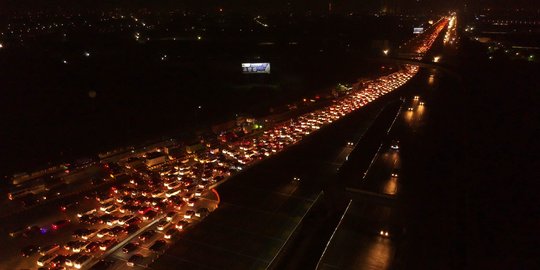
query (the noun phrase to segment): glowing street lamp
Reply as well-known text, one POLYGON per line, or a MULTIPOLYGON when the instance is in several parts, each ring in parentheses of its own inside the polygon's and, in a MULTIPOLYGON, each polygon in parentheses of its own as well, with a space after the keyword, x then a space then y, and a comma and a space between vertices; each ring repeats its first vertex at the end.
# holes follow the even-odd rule
POLYGON ((384 52, 383 53, 385 56, 388 55, 389 51, 390 50, 386 49, 382 51, 384 52))

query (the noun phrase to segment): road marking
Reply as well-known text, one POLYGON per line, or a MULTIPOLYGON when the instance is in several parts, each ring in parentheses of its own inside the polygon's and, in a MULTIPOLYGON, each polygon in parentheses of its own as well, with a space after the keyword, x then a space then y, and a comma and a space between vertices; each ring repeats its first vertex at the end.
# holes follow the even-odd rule
POLYGON ((320 264, 329 246, 329 245, 333 239, 345 216, 348 211, 351 204, 352 204, 352 200, 349 200, 349 202, 343 214, 342 215, 338 224, 334 230, 324 249, 322 254, 317 264, 315 269, 319 269, 320 264))

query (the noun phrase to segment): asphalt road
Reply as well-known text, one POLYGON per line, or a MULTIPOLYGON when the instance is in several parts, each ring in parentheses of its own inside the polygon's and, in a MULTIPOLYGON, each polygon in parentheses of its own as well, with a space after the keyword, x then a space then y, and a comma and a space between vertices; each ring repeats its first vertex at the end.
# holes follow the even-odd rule
POLYGON ((275 262, 274 258, 295 230, 299 223, 313 205, 320 192, 325 189, 335 181, 338 169, 345 160, 352 149, 346 143, 358 141, 390 100, 394 100, 399 95, 392 93, 380 99, 307 137, 298 144, 271 158, 263 161, 231 179, 217 188, 221 198, 220 207, 202 223, 185 234, 179 242, 173 246, 150 267, 154 269, 167 269, 172 265, 176 265, 180 268, 197 269, 264 269, 275 262), (293 180, 296 176, 300 181, 293 180))
POLYGON ((421 70, 417 76, 407 85, 401 91, 405 98, 402 107, 393 123, 387 120, 382 124, 373 127, 380 130, 369 131, 377 136, 366 137, 366 141, 359 144, 370 143, 370 149, 377 149, 369 155, 365 153, 359 153, 344 170, 342 176, 349 186, 358 189, 369 192, 375 197, 379 194, 386 196, 379 200, 363 195, 361 200, 354 196, 351 204, 328 244, 327 248, 318 265, 318 269, 391 269, 397 265, 397 260, 401 260, 401 240, 406 228, 402 211, 405 207, 401 201, 402 186, 407 186, 410 180, 404 172, 408 164, 402 162, 402 152, 415 152, 410 142, 416 139, 418 133, 422 133, 429 115, 430 107, 430 101, 437 88, 433 82, 436 75, 429 70, 421 70), (391 149, 392 140, 399 140, 400 150, 391 149), (391 176, 395 169, 400 169, 397 177, 391 176), (413 96, 419 96, 416 101, 413 96), (384 129, 391 125, 391 129, 384 129), (388 133, 385 137, 380 135, 388 133), (388 231, 388 236, 384 235, 388 231))

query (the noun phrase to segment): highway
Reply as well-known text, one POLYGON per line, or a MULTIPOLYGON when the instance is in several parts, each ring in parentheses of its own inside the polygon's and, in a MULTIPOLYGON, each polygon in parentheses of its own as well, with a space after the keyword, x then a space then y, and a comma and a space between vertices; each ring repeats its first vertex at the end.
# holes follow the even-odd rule
MULTIPOLYGON (((148 251, 149 246, 166 237, 159 232, 140 244, 138 251, 144 258, 135 265, 157 269, 168 269, 172 263, 181 267, 209 269, 267 268, 276 263, 276 259, 314 205, 318 205, 321 192, 336 184, 331 182, 339 178, 341 166, 349 161, 368 130, 378 130, 371 125, 382 114, 393 123, 393 112, 401 105, 395 101, 401 95, 395 92, 417 74, 418 67, 406 65, 399 70, 368 82, 348 95, 337 99, 330 105, 272 126, 259 135, 234 142, 223 142, 218 149, 219 155, 212 149, 201 151, 186 160, 168 158, 172 161, 147 169, 136 165, 143 152, 134 151, 133 156, 118 157, 119 163, 127 169, 129 175, 124 179, 114 181, 114 187, 105 185, 94 194, 89 194, 89 189, 96 189, 83 180, 102 172, 88 169, 66 180, 85 188, 68 192, 79 197, 76 206, 63 212, 49 204, 40 205, 17 214, 3 217, 10 227, 35 225, 41 232, 28 237, 18 236, 14 238, 2 234, 3 241, 14 247, 0 257, 8 268, 36 268, 37 253, 25 258, 18 257, 21 249, 29 244, 43 246, 55 243, 62 245, 73 239, 72 232, 82 229, 105 230, 120 229, 120 233, 93 240, 102 250, 85 250, 91 259, 78 268, 86 269, 102 259, 113 259, 115 267, 123 268, 128 257, 120 252, 120 248, 144 232, 155 229, 167 210, 178 214, 167 226, 184 219, 190 220, 188 230, 179 229, 182 236, 165 240, 165 253, 148 251), (157 213, 141 223, 135 232, 126 233, 127 226, 113 226, 122 218, 137 215, 146 217, 148 211, 157 213), (92 208, 101 209, 87 216, 102 223, 83 224, 75 215, 92 208), (224 179, 230 180, 216 189, 222 199, 217 206, 216 198, 210 197, 209 183, 218 183, 224 179), (207 208, 212 213, 204 219, 192 218, 188 211, 207 208), (184 203, 174 202, 169 194, 174 187, 184 203), (193 192, 200 185, 202 199, 192 202, 193 192), (68 224, 58 229, 52 223, 59 220, 68 220, 68 224), (115 241, 113 245, 107 245, 103 239, 115 241), (114 220, 111 224, 105 224, 105 219, 114 220), (105 207, 114 213, 111 217, 105 207), (232 171, 239 172, 230 177, 232 171)), ((431 34, 422 42, 420 52, 430 47, 437 33, 431 34)), ((52 254, 67 256, 78 252, 71 248, 61 248, 52 254)), ((372 167, 375 176, 380 170, 378 157, 372 167)), ((371 183, 369 172, 365 183, 371 183)), ((387 188, 395 194, 399 189, 387 188)), ((384 153, 378 155, 384 162, 384 153)), ((375 208, 367 208, 369 214, 375 208)), ((399 166, 395 160, 392 166, 399 166)))
MULTIPOLYGON (((407 164, 403 164, 401 153, 411 151, 409 142, 414 139, 414 135, 423 131, 424 126, 429 116, 429 94, 435 90, 427 85, 430 75, 427 71, 420 74, 414 81, 426 81, 422 89, 410 86, 402 92, 408 93, 394 124, 388 133, 388 137, 380 140, 380 144, 372 143, 378 146, 376 152, 361 160, 364 164, 372 162, 366 175, 360 181, 357 177, 348 181, 351 188, 358 189, 367 193, 350 194, 353 199, 350 207, 336 231, 318 265, 318 269, 390 269, 396 265, 396 258, 405 228, 404 217, 401 211, 403 205, 399 203, 403 185, 407 186, 408 179, 405 173, 407 164), (399 139, 399 150, 392 149, 393 141, 399 139), (376 194, 386 195, 388 199, 375 199, 376 194), (354 242, 348 241, 355 238, 354 242), (413 110, 409 110, 412 106, 413 110)), ((344 175, 350 177, 350 174, 344 175)))
MULTIPOLYGON (((347 170, 341 175, 347 183, 348 196, 352 199, 350 206, 343 215, 343 219, 336 228, 317 264, 317 269, 393 269, 398 268, 411 261, 411 256, 416 252, 409 250, 408 245, 414 241, 407 232, 412 229, 419 230, 420 228, 410 225, 416 223, 411 219, 410 208, 421 208, 425 202, 414 200, 417 184, 410 174, 417 155, 430 155, 419 152, 419 145, 427 126, 434 125, 430 120, 431 109, 441 97, 438 81, 442 75, 433 69, 422 69, 419 73, 402 91, 404 100, 394 122, 387 121, 389 129, 384 129, 384 125, 379 127, 378 135, 367 139, 373 150, 368 154, 352 160, 356 165, 347 163, 347 170)), ((425 186, 422 190, 430 190, 429 186, 425 186)), ((415 237, 421 237, 418 233, 415 237)))

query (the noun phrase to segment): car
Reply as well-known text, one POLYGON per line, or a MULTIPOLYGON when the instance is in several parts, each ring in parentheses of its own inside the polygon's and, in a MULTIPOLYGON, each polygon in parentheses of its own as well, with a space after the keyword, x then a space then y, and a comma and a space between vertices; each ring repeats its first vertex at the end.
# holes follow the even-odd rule
POLYGON ((144 232, 140 235, 139 234, 139 238, 141 241, 145 241, 152 237, 156 232, 153 230, 149 230, 144 232))
POLYGON ((158 222, 157 225, 157 229, 161 231, 162 231, 169 225, 171 224, 169 222, 165 220, 162 220, 158 222))
POLYGON ((408 107, 407 111, 408 110, 409 111, 413 111, 415 109, 412 107, 408 107))
POLYGON ((75 243, 79 242, 76 240, 71 240, 73 241, 69 241, 63 245, 63 248, 66 250, 71 250, 71 249, 75 243))
POLYGON ((202 195, 204 191, 204 189, 200 188, 196 190, 194 194, 195 197, 199 197, 202 196, 202 195))
POLYGON ((133 215, 128 215, 124 216, 118 220, 118 224, 123 225, 128 221, 134 217, 133 215))
POLYGON ((77 268, 75 269, 80 269, 90 262, 92 258, 91 256, 87 255, 82 255, 82 256, 76 259, 73 263, 73 267, 77 268))
POLYGON ((59 249, 60 247, 60 245, 58 244, 52 244, 41 248, 40 251, 40 255, 44 256, 53 252, 59 249))
POLYGON ((55 269, 57 269, 63 265, 65 265, 64 264, 66 260, 67 256, 63 255, 58 255, 50 262, 51 266, 55 269))
POLYGON ((89 225, 92 225, 96 224, 100 221, 99 218, 93 215, 84 215, 79 219, 81 223, 89 225))
POLYGON ((153 208, 151 207, 146 207, 144 208, 139 210, 138 213, 142 215, 144 215, 150 211, 152 211, 153 208))
POLYGON ((72 237, 77 238, 83 237, 81 236, 86 233, 87 230, 88 232, 88 229, 84 228, 79 228, 81 229, 77 229, 73 231, 72 236, 72 237))
POLYGON ((138 250, 139 244, 135 242, 130 242, 132 243, 129 243, 122 248, 122 252, 125 253, 129 253, 135 251, 137 248, 138 250))
POLYGON ((92 266, 89 270, 105 270, 112 266, 115 262, 116 261, 110 260, 100 260, 99 262, 92 266))
POLYGON ((23 234, 27 229, 29 227, 25 227, 21 228, 18 228, 9 232, 10 237, 14 237, 13 238, 23 235, 23 234))
POLYGON ((92 242, 90 242, 87 246, 86 244, 85 251, 86 252, 91 253, 97 250, 98 248, 99 250, 100 243, 95 241, 92 242))
POLYGON ((144 213, 143 220, 151 220, 157 216, 157 212, 153 211, 148 211, 145 215, 144 213))
POLYGON ((103 211, 104 212, 112 210, 115 206, 114 203, 110 202, 100 206, 100 211, 103 211))
POLYGON ((166 218, 167 221, 172 221, 177 214, 177 212, 171 211, 167 213, 166 218))
POLYGON ((126 232, 129 234, 131 234, 136 232, 141 228, 138 225, 134 224, 130 225, 124 227, 126 232))
POLYGON ((188 202, 188 206, 190 207, 194 207, 195 204, 199 199, 195 197, 196 198, 191 198, 188 202))
POLYGON ((26 237, 30 237, 34 235, 43 234, 44 234, 49 230, 46 228, 40 228, 40 227, 36 225, 31 225, 33 226, 29 226, 23 231, 22 236, 26 237))
POLYGON ((80 218, 84 216, 88 216, 93 214, 97 212, 97 209, 93 208, 93 209, 88 210, 85 212, 78 213, 77 216, 78 217, 80 218))
POLYGON ((111 234, 111 232, 109 228, 104 228, 99 231, 98 230, 97 236, 100 238, 102 238, 106 236, 110 236, 111 234))
POLYGON ((399 141, 397 140, 393 140, 391 144, 391 149, 396 150, 400 149, 399 148, 399 141))
POLYGON ((34 245, 30 245, 25 247, 21 250, 21 256, 25 257, 29 257, 35 254, 39 251, 39 246, 34 245))
POLYGON ((77 253, 73 253, 75 254, 72 254, 66 257, 66 259, 64 263, 66 266, 71 267, 72 267, 75 260, 81 256, 81 255, 77 253))
POLYGON ((391 177, 395 178, 399 176, 399 169, 395 168, 396 169, 393 169, 391 173, 391 177))
POLYGON ((194 197, 194 194, 192 193, 189 193, 185 194, 182 198, 183 201, 187 202, 194 197))
POLYGON ((111 232, 111 236, 116 237, 126 232, 124 228, 121 226, 116 226, 112 228, 110 232, 111 232))
POLYGON ((144 257, 140 254, 133 254, 128 260, 126 264, 128 265, 126 266, 132 267, 136 264, 140 264, 143 261, 144 257))
POLYGON ((167 231, 164 236, 165 239, 171 239, 174 235, 178 233, 178 230, 174 228, 172 228, 168 230, 167 231))
POLYGON ((37 265, 39 266, 43 266, 47 264, 52 261, 52 260, 56 258, 57 255, 55 254, 48 254, 41 256, 37 261, 37 265))
POLYGON ((182 230, 186 228, 189 224, 190 223, 186 220, 181 220, 176 224, 175 228, 179 230, 182 230))
POLYGON ((113 246, 118 243, 117 242, 115 239, 107 239, 109 240, 102 241, 99 248, 100 250, 104 251, 108 250, 111 246, 113 246))
POLYGON ((87 240, 92 238, 97 235, 97 230, 93 229, 89 229, 85 231, 81 234, 81 238, 85 240, 87 240))
POLYGON ((105 214, 99 217, 99 221, 100 219, 99 223, 104 224, 105 222, 105 224, 110 221, 116 218, 114 217, 116 216, 114 216, 110 214, 105 214))
POLYGON ((109 219, 108 219, 106 223, 108 226, 112 226, 118 223, 120 219, 117 217, 113 217, 109 219))
POLYGON ((72 245, 71 251, 75 253, 79 253, 83 251, 85 247, 90 243, 88 242, 77 241, 73 246, 72 245))
POLYGON ((204 218, 205 217, 209 214, 209 210, 206 208, 203 207, 196 210, 198 211, 195 212, 195 216, 200 218, 204 218))
POLYGON ((53 230, 57 230, 68 225, 70 222, 70 220, 64 219, 62 220, 57 221, 51 225, 51 227, 53 230))
POLYGON ((156 240, 153 245, 151 245, 149 249, 154 252, 159 252, 165 249, 166 246, 166 242, 163 240, 156 240))
POLYGON ((184 217, 186 219, 190 219, 194 216, 195 212, 196 211, 191 210, 189 210, 185 212, 184 217))
POLYGON ((60 205, 59 209, 61 210, 59 211, 65 212, 69 209, 73 208, 77 206, 78 206, 79 202, 77 201, 73 202, 67 204, 64 204, 60 205))
POLYGON ((142 221, 139 217, 135 217, 131 219, 129 219, 126 223, 126 224, 131 225, 133 225, 141 223, 142 221))

